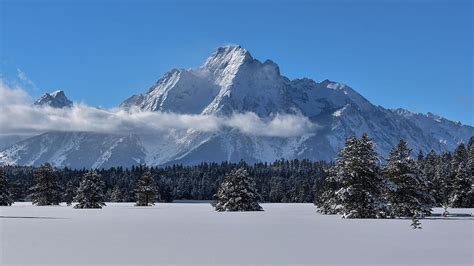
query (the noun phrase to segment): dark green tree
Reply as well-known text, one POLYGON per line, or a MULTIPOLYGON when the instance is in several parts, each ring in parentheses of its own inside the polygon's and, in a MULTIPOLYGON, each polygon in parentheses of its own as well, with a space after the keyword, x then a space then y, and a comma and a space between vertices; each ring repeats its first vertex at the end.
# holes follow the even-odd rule
POLYGON ((33 204, 40 206, 47 205, 59 205, 61 198, 61 190, 57 173, 49 163, 45 163, 38 168, 35 172, 34 176, 35 184, 32 188, 32 192, 31 196, 33 204))
POLYGON ((154 179, 152 175, 149 171, 146 171, 140 178, 137 183, 137 185, 135 189, 136 195, 136 206, 145 206, 154 205, 154 200, 155 202, 157 188, 154 179))
POLYGON ((390 205, 390 211, 392 216, 397 217, 411 217, 417 213, 422 214, 431 214, 431 208, 432 200, 428 190, 428 186, 417 166, 415 160, 410 156, 411 150, 403 139, 401 139, 397 146, 390 151, 388 162, 384 170, 385 175, 387 179, 387 186, 386 197, 390 205))
POLYGON ((64 194, 64 202, 68 205, 66 206, 70 206, 72 203, 73 202, 76 190, 76 188, 74 184, 74 182, 70 181, 69 180, 66 184, 66 186, 64 194))
POLYGON ((12 196, 10 192, 8 183, 6 175, 1 169, 0 171, 0 206, 11 206, 14 202, 12 198, 12 196))
POLYGON ((224 180, 221 184, 215 197, 216 199, 215 207, 216 211, 259 211, 263 210, 261 206, 258 203, 259 196, 257 192, 255 181, 247 172, 244 168, 240 168, 227 174, 224 178, 224 180))
POLYGON ((458 165, 458 169, 456 171, 453 187, 453 190, 450 199, 451 207, 458 208, 467 208, 471 207, 470 202, 469 194, 471 189, 472 183, 470 176, 469 177, 467 169, 463 161, 458 165))
POLYGON ((100 175, 95 171, 88 171, 82 176, 79 187, 76 194, 75 201, 78 202, 73 208, 101 208, 105 206, 104 199, 104 195, 103 191, 105 186, 100 175))
POLYGON ((338 212, 342 213, 343 218, 381 218, 386 216, 386 206, 382 194, 384 187, 380 174, 378 162, 378 156, 374 148, 374 144, 367 134, 363 134, 360 140, 354 137, 348 138, 344 148, 339 152, 339 156, 336 163, 332 178, 339 184, 340 188, 335 192, 336 198, 336 203, 338 207, 338 212))

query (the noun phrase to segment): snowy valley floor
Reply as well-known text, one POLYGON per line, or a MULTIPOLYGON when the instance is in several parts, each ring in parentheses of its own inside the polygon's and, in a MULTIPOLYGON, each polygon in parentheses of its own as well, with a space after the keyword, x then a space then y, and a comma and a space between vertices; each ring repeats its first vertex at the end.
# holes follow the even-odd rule
MULTIPOLYGON (((451 210, 454 217, 447 218, 437 217, 421 220, 423 229, 414 231, 410 226, 412 220, 343 220, 338 216, 325 216, 318 214, 313 204, 262 204, 265 212, 239 213, 216 213, 208 203, 182 203, 158 204, 153 207, 134 207, 132 203, 111 203, 100 210, 80 210, 65 206, 49 207, 34 207, 29 203, 18 203, 11 207, 0 207, 0 265, 17 264, 229 264, 348 264, 352 265, 381 264, 431 265, 435 264, 454 265, 458 264, 472 265, 474 261, 474 217, 462 215, 472 213, 474 209, 461 209, 451 210)), ((440 213, 442 209, 435 209, 436 213, 440 213)))

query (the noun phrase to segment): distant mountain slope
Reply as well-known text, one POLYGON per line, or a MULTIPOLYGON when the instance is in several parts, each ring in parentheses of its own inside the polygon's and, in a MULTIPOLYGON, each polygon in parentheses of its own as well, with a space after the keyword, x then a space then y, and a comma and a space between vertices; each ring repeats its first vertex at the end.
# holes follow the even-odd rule
POLYGON ((346 137, 353 134, 360 135, 365 131, 373 138, 381 155, 386 156, 388 152, 401 138, 405 138, 415 151, 421 150, 425 152, 433 149, 439 152, 453 150, 458 142, 467 141, 474 133, 474 127, 460 124, 431 114, 417 114, 402 109, 390 110, 373 104, 347 85, 327 80, 318 83, 310 79, 300 79, 290 80, 280 74, 278 65, 269 60, 262 62, 253 58, 249 52, 240 46, 226 46, 217 49, 198 69, 174 69, 167 73, 145 93, 131 96, 119 106, 125 110, 133 108, 145 111, 158 111, 185 114, 209 114, 224 116, 238 113, 253 112, 263 119, 269 119, 278 114, 293 114, 307 116, 316 126, 313 131, 297 137, 267 137, 246 135, 235 129, 225 129, 218 132, 199 132, 192 130, 174 130, 168 134, 146 135, 139 134, 127 137, 122 142, 116 141, 123 137, 92 134, 89 141, 74 146, 75 153, 71 153, 62 139, 74 139, 70 133, 49 133, 19 143, 0 153, 0 162, 21 164, 38 164, 45 161, 51 161, 57 165, 92 167, 102 167, 112 165, 129 165, 139 163, 154 165, 177 163, 191 164, 203 161, 244 160, 251 162, 260 161, 270 161, 281 158, 307 158, 317 160, 333 160, 346 137), (40 145, 46 136, 50 142, 40 145), (113 146, 108 152, 106 156, 99 156, 113 146))
POLYGON ((35 100, 34 105, 37 105, 42 106, 47 105, 56 108, 72 107, 73 103, 66 96, 63 90, 58 90, 51 93, 46 93, 42 96, 36 101, 35 100))

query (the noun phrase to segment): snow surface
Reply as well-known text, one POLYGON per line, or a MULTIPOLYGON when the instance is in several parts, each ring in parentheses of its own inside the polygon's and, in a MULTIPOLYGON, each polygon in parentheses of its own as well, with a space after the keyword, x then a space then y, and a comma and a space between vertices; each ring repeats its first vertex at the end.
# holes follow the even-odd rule
MULTIPOLYGON (((421 220, 423 229, 415 230, 410 228, 411 220, 400 219, 390 220, 344 220, 337 216, 325 216, 318 214, 313 204, 262 204, 265 212, 235 213, 216 213, 208 203, 182 203, 158 204, 153 207, 134 207, 132 203, 110 203, 103 209, 81 210, 66 206, 48 207, 37 207, 27 203, 17 203, 10 207, 0 207, 0 265, 17 264, 189 264, 307 264, 321 264, 380 265, 385 264, 424 265, 473 265, 474 226, 473 217, 462 215, 472 213, 474 209, 456 209, 450 210, 454 215, 448 218, 437 217, 421 220)), ((442 209, 436 209, 436 213, 441 213, 442 209)))

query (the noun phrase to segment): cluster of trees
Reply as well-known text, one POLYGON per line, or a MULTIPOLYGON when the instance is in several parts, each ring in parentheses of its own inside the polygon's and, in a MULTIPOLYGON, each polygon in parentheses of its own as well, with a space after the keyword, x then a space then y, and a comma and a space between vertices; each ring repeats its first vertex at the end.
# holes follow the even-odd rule
POLYGON ((474 138, 465 146, 462 142, 453 153, 436 154, 433 150, 425 156, 421 153, 416 158, 412 157, 412 151, 403 139, 392 149, 388 157, 382 163, 371 139, 365 133, 361 138, 351 137, 346 140, 345 147, 341 149, 335 163, 317 162, 306 160, 278 160, 272 163, 257 163, 251 166, 244 162, 234 163, 204 163, 193 166, 176 165, 164 167, 148 167, 143 165, 126 169, 121 167, 92 171, 88 170, 54 169, 50 164, 45 164, 38 168, 31 167, 5 166, 0 169, 0 205, 10 205, 15 201, 31 201, 38 205, 52 205, 62 203, 78 202, 75 208, 101 208, 105 201, 118 202, 136 202, 138 206, 147 206, 157 201, 169 202, 176 199, 203 200, 214 200, 217 211, 262 210, 257 202, 314 202, 324 214, 341 214, 346 218, 364 218, 415 217, 429 215, 432 207, 438 206, 449 207, 474 207, 473 175, 474 171, 474 138))
MULTIPOLYGON (((30 189, 31 193, 29 196, 33 204, 38 206, 53 205, 58 205, 63 201, 69 206, 74 201, 78 203, 73 208, 103 208, 105 199, 104 190, 105 184, 100 174, 95 171, 86 171, 81 177, 77 189, 71 181, 67 182, 64 190, 60 183, 58 172, 49 164, 47 163, 40 166, 34 173, 34 184, 30 189)), ((137 206, 148 206, 154 204, 156 191, 156 185, 152 176, 149 172, 145 172, 138 181, 135 189, 137 206)), ((4 172, 0 170, 0 206, 10 206, 14 201, 8 187, 6 176, 4 172)))
POLYGON ((341 214, 346 218, 372 218, 417 217, 431 214, 431 208, 436 206, 451 207, 474 207, 474 187, 472 186, 474 170, 474 142, 472 138, 467 148, 462 142, 458 146, 453 155, 445 153, 439 155, 431 150, 425 157, 421 152, 416 159, 411 156, 412 151, 403 139, 391 150, 385 164, 380 163, 372 141, 365 133, 361 138, 351 137, 346 140, 345 147, 340 150, 336 163, 331 169, 328 177, 320 194, 317 195, 315 203, 319 208, 320 212, 326 214, 341 214))
MULTIPOLYGON (((101 176, 103 196, 103 202, 141 202, 139 195, 144 195, 144 202, 151 202, 155 201, 168 202, 175 200, 213 200, 219 186, 223 182, 225 175, 241 168, 245 169, 247 174, 254 180, 256 189, 259 195, 259 201, 270 202, 313 202, 315 194, 325 181, 328 170, 333 164, 324 162, 315 162, 307 160, 279 160, 272 163, 257 163, 250 166, 244 162, 234 163, 204 163, 193 166, 176 165, 164 167, 156 167, 138 166, 127 169, 121 167, 106 169, 99 169, 94 172, 101 176), (136 193, 139 186, 143 190, 143 194, 136 193)), ((38 168, 21 166, 5 166, 0 168, 8 178, 10 196, 13 201, 33 201, 35 188, 38 184, 38 175, 45 176, 53 175, 57 181, 56 183, 44 182, 47 187, 57 196, 54 202, 73 202, 83 177, 90 171, 85 169, 75 170, 66 168, 60 169, 55 169, 48 165, 48 171, 52 174, 43 174, 45 165, 38 168)))

